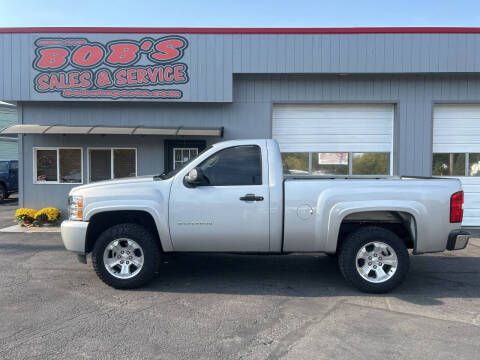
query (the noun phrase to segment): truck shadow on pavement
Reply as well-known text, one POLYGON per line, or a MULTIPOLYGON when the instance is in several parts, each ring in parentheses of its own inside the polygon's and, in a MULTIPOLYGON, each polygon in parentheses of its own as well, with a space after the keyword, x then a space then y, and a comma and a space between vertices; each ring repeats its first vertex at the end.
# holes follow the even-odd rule
MULTIPOLYGON (((165 258, 156 280, 147 287, 137 291, 153 291, 187 293, 203 293, 313 297, 338 296, 357 296, 362 294, 348 284, 339 271, 336 259, 321 255, 316 256, 306 255, 276 256, 249 256, 222 254, 176 254, 170 257, 165 258)), ((424 256, 411 256, 411 265, 408 277, 402 285, 386 296, 394 296, 421 305, 442 305, 441 298, 480 298, 480 257, 422 255, 424 256)))

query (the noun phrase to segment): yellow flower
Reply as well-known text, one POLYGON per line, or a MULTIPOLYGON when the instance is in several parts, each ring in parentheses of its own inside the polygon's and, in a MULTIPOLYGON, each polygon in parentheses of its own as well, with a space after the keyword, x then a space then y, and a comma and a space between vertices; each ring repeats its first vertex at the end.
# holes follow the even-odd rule
POLYGON ((34 217, 36 220, 53 221, 57 220, 60 216, 61 215, 61 211, 56 208, 52 207, 48 207, 40 210, 35 213, 34 217))
POLYGON ((15 213, 15 217, 21 217, 22 219, 25 217, 34 219, 33 218, 35 217, 36 211, 37 210, 26 208, 18 208, 15 213))

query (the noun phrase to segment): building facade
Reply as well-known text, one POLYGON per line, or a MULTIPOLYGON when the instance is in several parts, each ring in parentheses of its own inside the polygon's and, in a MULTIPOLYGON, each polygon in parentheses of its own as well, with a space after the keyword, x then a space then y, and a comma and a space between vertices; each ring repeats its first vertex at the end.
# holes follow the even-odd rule
POLYGON ((283 156, 285 174, 297 174, 455 176, 461 179, 466 193, 464 225, 480 226, 480 29, 444 28, 302 29, 133 29, 54 28, 50 29, 0 29, 0 100, 17 102, 20 124, 3 132, 19 134, 20 182, 20 205, 31 207, 55 206, 65 209, 68 191, 74 186, 112 178, 160 173, 176 169, 210 144, 227 139, 271 138, 278 139, 283 156))

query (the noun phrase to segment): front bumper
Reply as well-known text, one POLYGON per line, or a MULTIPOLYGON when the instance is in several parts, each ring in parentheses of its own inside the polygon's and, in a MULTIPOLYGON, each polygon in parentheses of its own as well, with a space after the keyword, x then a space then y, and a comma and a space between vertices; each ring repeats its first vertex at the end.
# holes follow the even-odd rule
POLYGON ((88 222, 80 221, 76 221, 64 220, 61 225, 61 235, 63 243, 66 249, 70 251, 74 252, 78 254, 85 254, 85 250, 86 236, 88 226, 88 222))
POLYGON ((465 248, 466 247, 471 236, 470 232, 463 230, 453 230, 449 235, 447 243, 447 250, 460 250, 465 248))

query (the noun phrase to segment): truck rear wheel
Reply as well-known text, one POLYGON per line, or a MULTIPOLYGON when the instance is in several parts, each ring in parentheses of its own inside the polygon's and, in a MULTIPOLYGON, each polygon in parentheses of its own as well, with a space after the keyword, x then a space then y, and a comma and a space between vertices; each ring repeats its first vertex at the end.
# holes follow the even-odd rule
POLYGON ((132 223, 126 223, 113 226, 102 233, 97 240, 94 246, 92 254, 92 262, 94 270, 100 279, 110 286, 121 289, 137 288, 149 282, 153 277, 159 266, 161 253, 158 242, 154 237, 147 229, 140 225, 132 223))
POLYGON ((408 272, 409 266, 409 256, 407 248, 403 241, 394 233, 384 228, 372 226, 365 226, 349 234, 344 241, 340 250, 339 259, 339 266, 342 273, 346 280, 363 292, 376 293, 385 293, 395 288, 403 282, 408 272))

